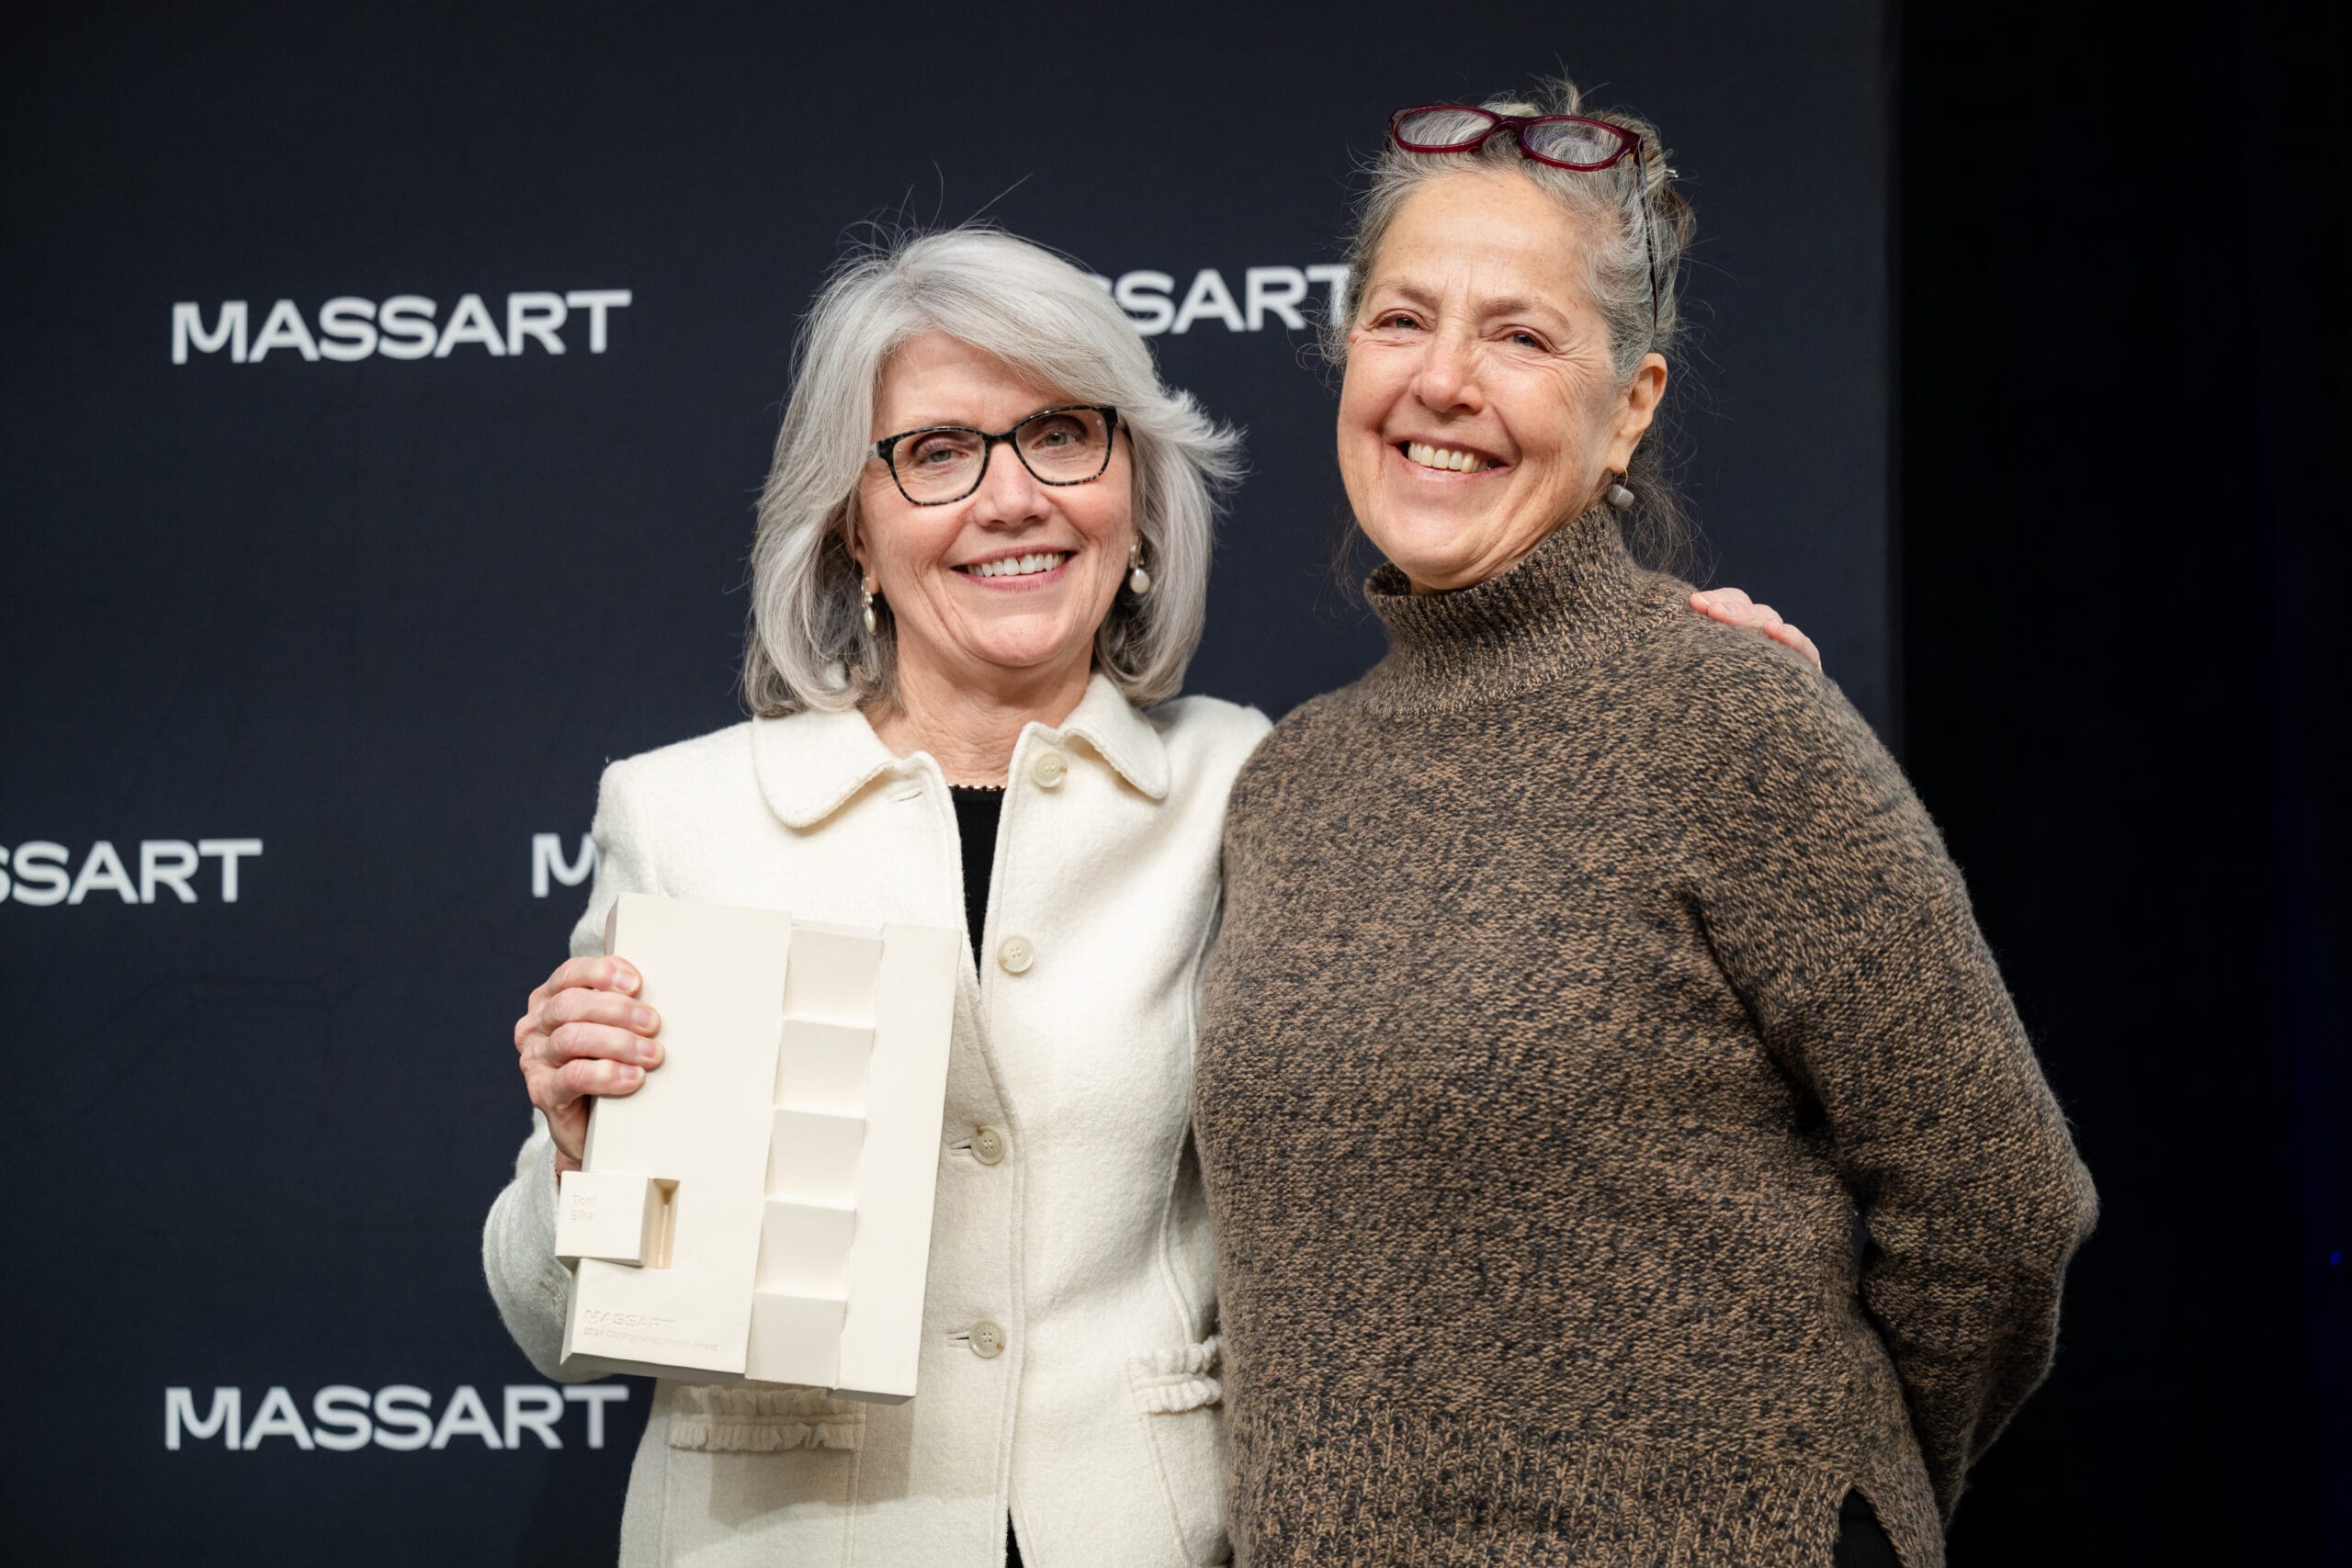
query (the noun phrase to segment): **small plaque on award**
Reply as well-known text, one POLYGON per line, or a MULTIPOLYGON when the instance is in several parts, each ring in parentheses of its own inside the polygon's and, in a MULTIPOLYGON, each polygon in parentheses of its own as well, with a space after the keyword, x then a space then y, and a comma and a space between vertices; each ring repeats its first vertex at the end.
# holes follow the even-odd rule
POLYGON ((643 977, 640 998, 660 1012, 664 1058, 631 1096, 599 1100, 590 1116, 582 1169, 560 1178, 556 1253, 574 1271, 562 1353, 565 1366, 708 1382, 812 1385, 852 1399, 897 1403, 914 1393, 960 935, 942 929, 895 924, 865 929, 798 920, 786 912, 723 908, 626 893, 606 919, 606 952, 623 954, 643 977))

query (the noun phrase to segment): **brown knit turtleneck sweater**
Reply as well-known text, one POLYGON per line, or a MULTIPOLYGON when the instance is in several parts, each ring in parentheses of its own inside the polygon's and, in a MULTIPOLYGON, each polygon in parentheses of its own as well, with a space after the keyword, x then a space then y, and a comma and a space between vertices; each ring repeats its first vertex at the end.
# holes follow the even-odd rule
POLYGON ((1246 767, 1228 808, 1224 926, 1207 976, 1193 1112, 1218 1243, 1238 1560, 1249 1568, 1574 1564, 1629 1568, 1822 1568, 1849 1486, 1867 1494, 1911 1568, 1933 1568, 1963 1473, 2047 1370, 2064 1263, 2092 1222, 2095 1199, 1935 829, 1868 727, 1823 677, 1767 641, 1690 615, 1685 584, 1636 569, 1602 517, 1571 523, 1504 577, 1459 592, 1413 597, 1389 569, 1369 584, 1393 650, 1366 678, 1285 718, 1246 767))

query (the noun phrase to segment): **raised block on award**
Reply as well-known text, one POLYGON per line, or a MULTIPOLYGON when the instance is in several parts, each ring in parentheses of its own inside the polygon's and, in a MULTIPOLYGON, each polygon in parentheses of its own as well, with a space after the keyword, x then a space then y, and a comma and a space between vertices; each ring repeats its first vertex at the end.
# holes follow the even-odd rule
POLYGON ((565 1365, 722 1382, 785 1382, 819 1386, 843 1396, 895 1403, 914 1393, 954 994, 965 941, 955 931, 899 924, 866 930, 797 920, 786 912, 717 908, 628 893, 607 918, 606 952, 625 955, 644 979, 640 998, 661 1013, 664 1060, 630 1096, 598 1100, 591 1112, 582 1171, 565 1174, 559 1194, 559 1257, 576 1264, 563 1344, 565 1365))
POLYGON ((872 1027, 827 1022, 787 1016, 781 1031, 775 1095, 777 1104, 863 1117, 874 1034, 872 1027))
POLYGON ((865 1126, 864 1118, 785 1108, 773 1111, 765 1193, 771 1201, 781 1200, 846 1209, 854 1208, 865 1126))
POLYGON ((645 1176, 592 1173, 583 1169, 561 1173, 557 1211, 556 1255, 563 1262, 595 1259, 639 1268, 659 1260, 664 1250, 668 1200, 675 1185, 645 1176))
POLYGON ((846 1303, 837 1299, 812 1299, 761 1292, 753 1297, 749 1351, 751 1361, 762 1367, 765 1380, 833 1389, 840 1384, 840 1342, 845 1320, 846 1303))
POLYGON ((786 1019, 831 1022, 860 1029, 873 1022, 882 944, 880 935, 838 926, 805 925, 799 929, 784 984, 783 1010, 786 1019))
POLYGON ((850 1255, 855 1230, 855 1210, 785 1201, 769 1201, 764 1208, 756 1288, 759 1292, 846 1302, 850 1255))

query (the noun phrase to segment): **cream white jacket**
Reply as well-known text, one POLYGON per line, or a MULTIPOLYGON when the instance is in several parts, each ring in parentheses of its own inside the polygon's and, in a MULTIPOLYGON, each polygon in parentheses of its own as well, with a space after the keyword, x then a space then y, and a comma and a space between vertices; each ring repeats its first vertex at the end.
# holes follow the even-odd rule
MULTIPOLYGON (((630 1477, 619 1552, 624 1564, 996 1568, 1010 1510, 1033 1568, 1181 1568, 1226 1561, 1213 1272, 1204 1208, 1187 1130, 1197 969, 1217 910, 1220 833, 1228 786, 1268 725, 1257 711, 1193 697, 1138 713, 1099 674, 1065 725, 1027 727, 1016 745, 996 852, 979 968, 963 973, 956 1002, 916 1396, 897 1407, 835 1401, 811 1390, 725 1390, 662 1381, 630 1477), (979 1354, 972 1330, 986 1323, 1001 1330, 1001 1352, 979 1354)), ((927 753, 896 759, 857 713, 757 720, 611 765, 603 778, 594 836, 602 859, 573 953, 597 953, 610 902, 630 890, 867 925, 898 919, 965 929, 957 829, 944 774, 927 753)), ((570 1274, 553 1258, 553 1149, 541 1123, 489 1215, 483 1254, 491 1289, 510 1332, 540 1372, 556 1378, 570 1274)))

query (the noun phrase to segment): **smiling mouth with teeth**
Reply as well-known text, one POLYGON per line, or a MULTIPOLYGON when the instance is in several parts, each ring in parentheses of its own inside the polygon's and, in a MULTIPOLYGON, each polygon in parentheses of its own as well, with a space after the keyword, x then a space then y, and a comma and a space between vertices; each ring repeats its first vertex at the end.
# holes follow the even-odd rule
POLYGON ((958 567, 955 570, 966 575, 981 578, 996 578, 1036 575, 1053 570, 1069 558, 1072 552, 1051 551, 1031 553, 958 567))
POLYGON ((1401 442, 1398 448, 1408 460, 1420 467, 1442 470, 1462 472, 1477 472, 1504 466, 1476 453, 1438 446, 1419 442, 1401 442))

